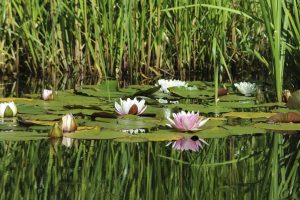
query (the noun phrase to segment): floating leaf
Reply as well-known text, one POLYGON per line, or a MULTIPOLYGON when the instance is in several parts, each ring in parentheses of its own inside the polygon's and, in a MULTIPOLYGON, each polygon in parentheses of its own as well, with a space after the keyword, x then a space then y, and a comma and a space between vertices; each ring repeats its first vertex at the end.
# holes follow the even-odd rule
POLYGON ((0 132, 0 141, 23 141, 34 140, 47 139, 47 133, 38 133, 34 131, 33 132, 19 131, 9 131, 7 132, 0 132))
POLYGON ((267 119, 267 122, 270 123, 279 123, 277 122, 287 123, 291 122, 295 123, 299 123, 300 121, 300 114, 298 113, 293 112, 290 112, 286 113, 278 113, 273 115, 267 119))
POLYGON ((234 94, 230 94, 228 95, 222 96, 219 98, 221 102, 222 101, 247 101, 251 100, 254 101, 255 99, 255 97, 248 97, 234 94))
POLYGON ((142 89, 144 90, 140 90, 133 94, 132 97, 139 96, 149 96, 153 94, 159 90, 160 88, 160 86, 155 86, 157 87, 150 86, 150 88, 148 88, 145 86, 140 86, 145 88, 142 89))
POLYGON ((219 113, 230 112, 234 110, 232 108, 224 107, 217 105, 218 106, 212 105, 208 105, 210 106, 198 104, 172 104, 167 106, 174 109, 177 108, 181 108, 176 110, 180 111, 182 108, 182 110, 193 111, 203 113, 219 113))
POLYGON ((230 126, 226 125, 228 126, 223 126, 223 128, 225 128, 230 134, 231 135, 236 135, 253 134, 258 134, 265 133, 267 132, 263 129, 250 126, 244 126, 238 125, 234 126, 230 126))
POLYGON ((223 114, 223 117, 232 117, 248 119, 257 118, 268 118, 275 114, 273 113, 257 112, 231 112, 223 114))
POLYGON ((296 123, 277 123, 273 124, 261 123, 257 123, 259 124, 255 124, 254 127, 259 128, 270 130, 287 130, 285 131, 292 130, 300 130, 300 124, 298 123, 294 124, 296 123))
POLYGON ((212 98, 214 95, 214 91, 212 90, 189 90, 185 87, 172 87, 167 89, 171 92, 171 94, 185 98, 190 98, 205 99, 212 98))
POLYGON ((94 120, 98 117, 103 118, 117 118, 117 114, 115 113, 106 112, 102 111, 104 112, 96 112, 92 113, 91 118, 93 120, 94 120))
POLYGON ((28 98, 12 98, 6 97, 8 98, 0 98, 0 102, 4 102, 17 101, 32 101, 32 99, 28 98))

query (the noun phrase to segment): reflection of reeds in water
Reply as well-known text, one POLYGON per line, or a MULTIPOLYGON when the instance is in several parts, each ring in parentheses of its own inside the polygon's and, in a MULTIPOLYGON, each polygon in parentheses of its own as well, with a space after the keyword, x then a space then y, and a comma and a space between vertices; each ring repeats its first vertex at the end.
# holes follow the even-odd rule
POLYGON ((56 198, 81 199, 191 199, 276 199, 285 198, 290 199, 296 196, 300 188, 299 181, 299 139, 295 136, 290 137, 275 133, 258 136, 245 136, 232 139, 211 139, 207 141, 211 144, 198 153, 182 152, 173 150, 169 147, 165 147, 165 143, 119 143, 107 141, 75 141, 72 147, 65 147, 59 142, 51 142, 46 140, 30 142, 0 142, 0 178, 1 198, 8 199, 42 199, 56 198))

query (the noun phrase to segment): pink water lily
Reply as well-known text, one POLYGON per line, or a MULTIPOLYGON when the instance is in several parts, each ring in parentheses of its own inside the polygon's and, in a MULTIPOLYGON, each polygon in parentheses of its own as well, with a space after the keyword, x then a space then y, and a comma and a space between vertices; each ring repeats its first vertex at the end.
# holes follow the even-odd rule
POLYGON ((115 104, 115 108, 116 112, 120 115, 124 115, 128 114, 139 115, 143 113, 146 110, 147 106, 145 106, 145 101, 144 99, 140 101, 135 98, 132 100, 129 98, 126 99, 128 100, 124 100, 120 99, 120 103, 119 105, 116 101, 115 104))
POLYGON ((170 118, 169 117, 167 118, 170 123, 171 124, 166 124, 170 127, 172 127, 180 131, 184 131, 182 132, 189 131, 196 131, 200 129, 200 127, 204 125, 209 119, 202 116, 201 117, 197 111, 197 113, 193 112, 195 111, 189 112, 182 111, 176 114, 174 112, 173 115, 174 120, 173 120, 170 118))
POLYGON ((170 142, 166 145, 169 146, 171 144, 172 144, 172 148, 178 150, 182 151, 189 150, 196 152, 203 148, 202 143, 207 144, 206 141, 205 141, 197 136, 193 136, 190 138, 185 138, 170 142))

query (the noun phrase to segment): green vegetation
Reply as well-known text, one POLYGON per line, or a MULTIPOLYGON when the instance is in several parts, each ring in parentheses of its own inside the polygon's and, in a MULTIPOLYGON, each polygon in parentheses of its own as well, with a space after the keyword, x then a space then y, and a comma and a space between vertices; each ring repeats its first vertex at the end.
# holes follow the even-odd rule
MULTIPOLYGON (((162 77, 178 78, 182 80, 191 79, 206 79, 218 82, 264 78, 271 74, 276 85, 278 102, 284 81, 285 56, 289 58, 287 62, 289 72, 299 71, 298 63, 300 39, 299 32, 299 1, 295 0, 287 2, 281 0, 273 1, 260 1, 260 3, 254 1, 230 0, 223 1, 209 0, 170 1, 152 0, 148 2, 143 0, 131 1, 119 1, 115 0, 91 1, 83 0, 67 1, 14 0, 0 2, 0 67, 5 72, 20 72, 35 75, 50 75, 54 84, 57 77, 66 73, 75 75, 77 82, 82 82, 87 76, 92 76, 96 82, 107 77, 119 79, 121 85, 142 82, 152 82, 162 77), (263 71, 260 76, 256 74, 263 71)), ((289 73, 293 80, 298 77, 289 73)))

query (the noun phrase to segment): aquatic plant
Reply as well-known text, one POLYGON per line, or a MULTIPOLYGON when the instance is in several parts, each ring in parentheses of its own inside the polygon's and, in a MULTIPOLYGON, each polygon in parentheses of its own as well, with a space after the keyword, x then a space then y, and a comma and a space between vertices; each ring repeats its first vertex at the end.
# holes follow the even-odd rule
POLYGON ((122 130, 123 133, 136 134, 140 133, 144 133, 147 131, 144 129, 126 129, 122 130))
POLYGON ((139 115, 143 113, 146 110, 147 106, 145 106, 145 100, 143 99, 140 101, 135 98, 132 100, 129 98, 126 99, 128 100, 124 100, 120 99, 120 103, 119 105, 116 101, 115 104, 115 108, 116 112, 120 115, 132 114, 133 115, 139 115))
POLYGON ((77 130, 77 124, 74 117, 71 113, 69 113, 62 117, 62 128, 63 132, 72 132, 76 130, 77 130))
POLYGON ((291 94, 290 90, 284 90, 282 93, 282 102, 283 102, 287 103, 289 98, 290 98, 292 94, 291 94))
POLYGON ((42 96, 41 96, 43 100, 47 101, 48 100, 52 100, 53 98, 53 91, 51 90, 44 89, 42 93, 42 96))
POLYGON ((17 113, 17 108, 14 102, 3 102, 5 103, 0 103, 0 118, 9 117, 15 117, 17 113))
POLYGON ((204 140, 200 138, 197 136, 193 136, 190 138, 185 138, 174 141, 169 142, 166 146, 170 146, 168 145, 172 144, 172 148, 178 150, 182 151, 189 150, 196 152, 203 148, 202 143, 209 145, 208 144, 205 140, 204 140))
POLYGON ((63 137, 62 142, 63 145, 69 148, 71 148, 73 145, 74 139, 66 137, 63 137))
POLYGON ((256 88, 255 83, 245 82, 241 82, 239 83, 235 83, 234 85, 238 90, 241 93, 246 96, 251 96, 256 90, 256 88))
POLYGON ((168 88, 173 87, 186 87, 189 85, 186 82, 178 80, 169 80, 162 79, 158 80, 158 85, 160 85, 161 86, 160 91, 165 93, 169 93, 169 92, 168 88))
POLYGON ((287 94, 287 104, 286 104, 289 109, 299 109, 300 107, 300 90, 297 90, 295 91, 291 94, 287 94))
POLYGON ((176 113, 178 114, 173 113, 173 116, 174 120, 173 120, 170 118, 169 117, 167 118, 170 123, 171 124, 166 124, 170 127, 172 127, 180 131, 195 131, 199 130, 199 128, 205 124, 209 119, 202 116, 200 117, 199 113, 195 113, 194 111, 190 112, 180 111, 182 112, 176 113))
POLYGON ((59 138, 63 137, 63 135, 62 124, 58 122, 54 123, 54 124, 48 134, 49 137, 52 138, 59 138))

